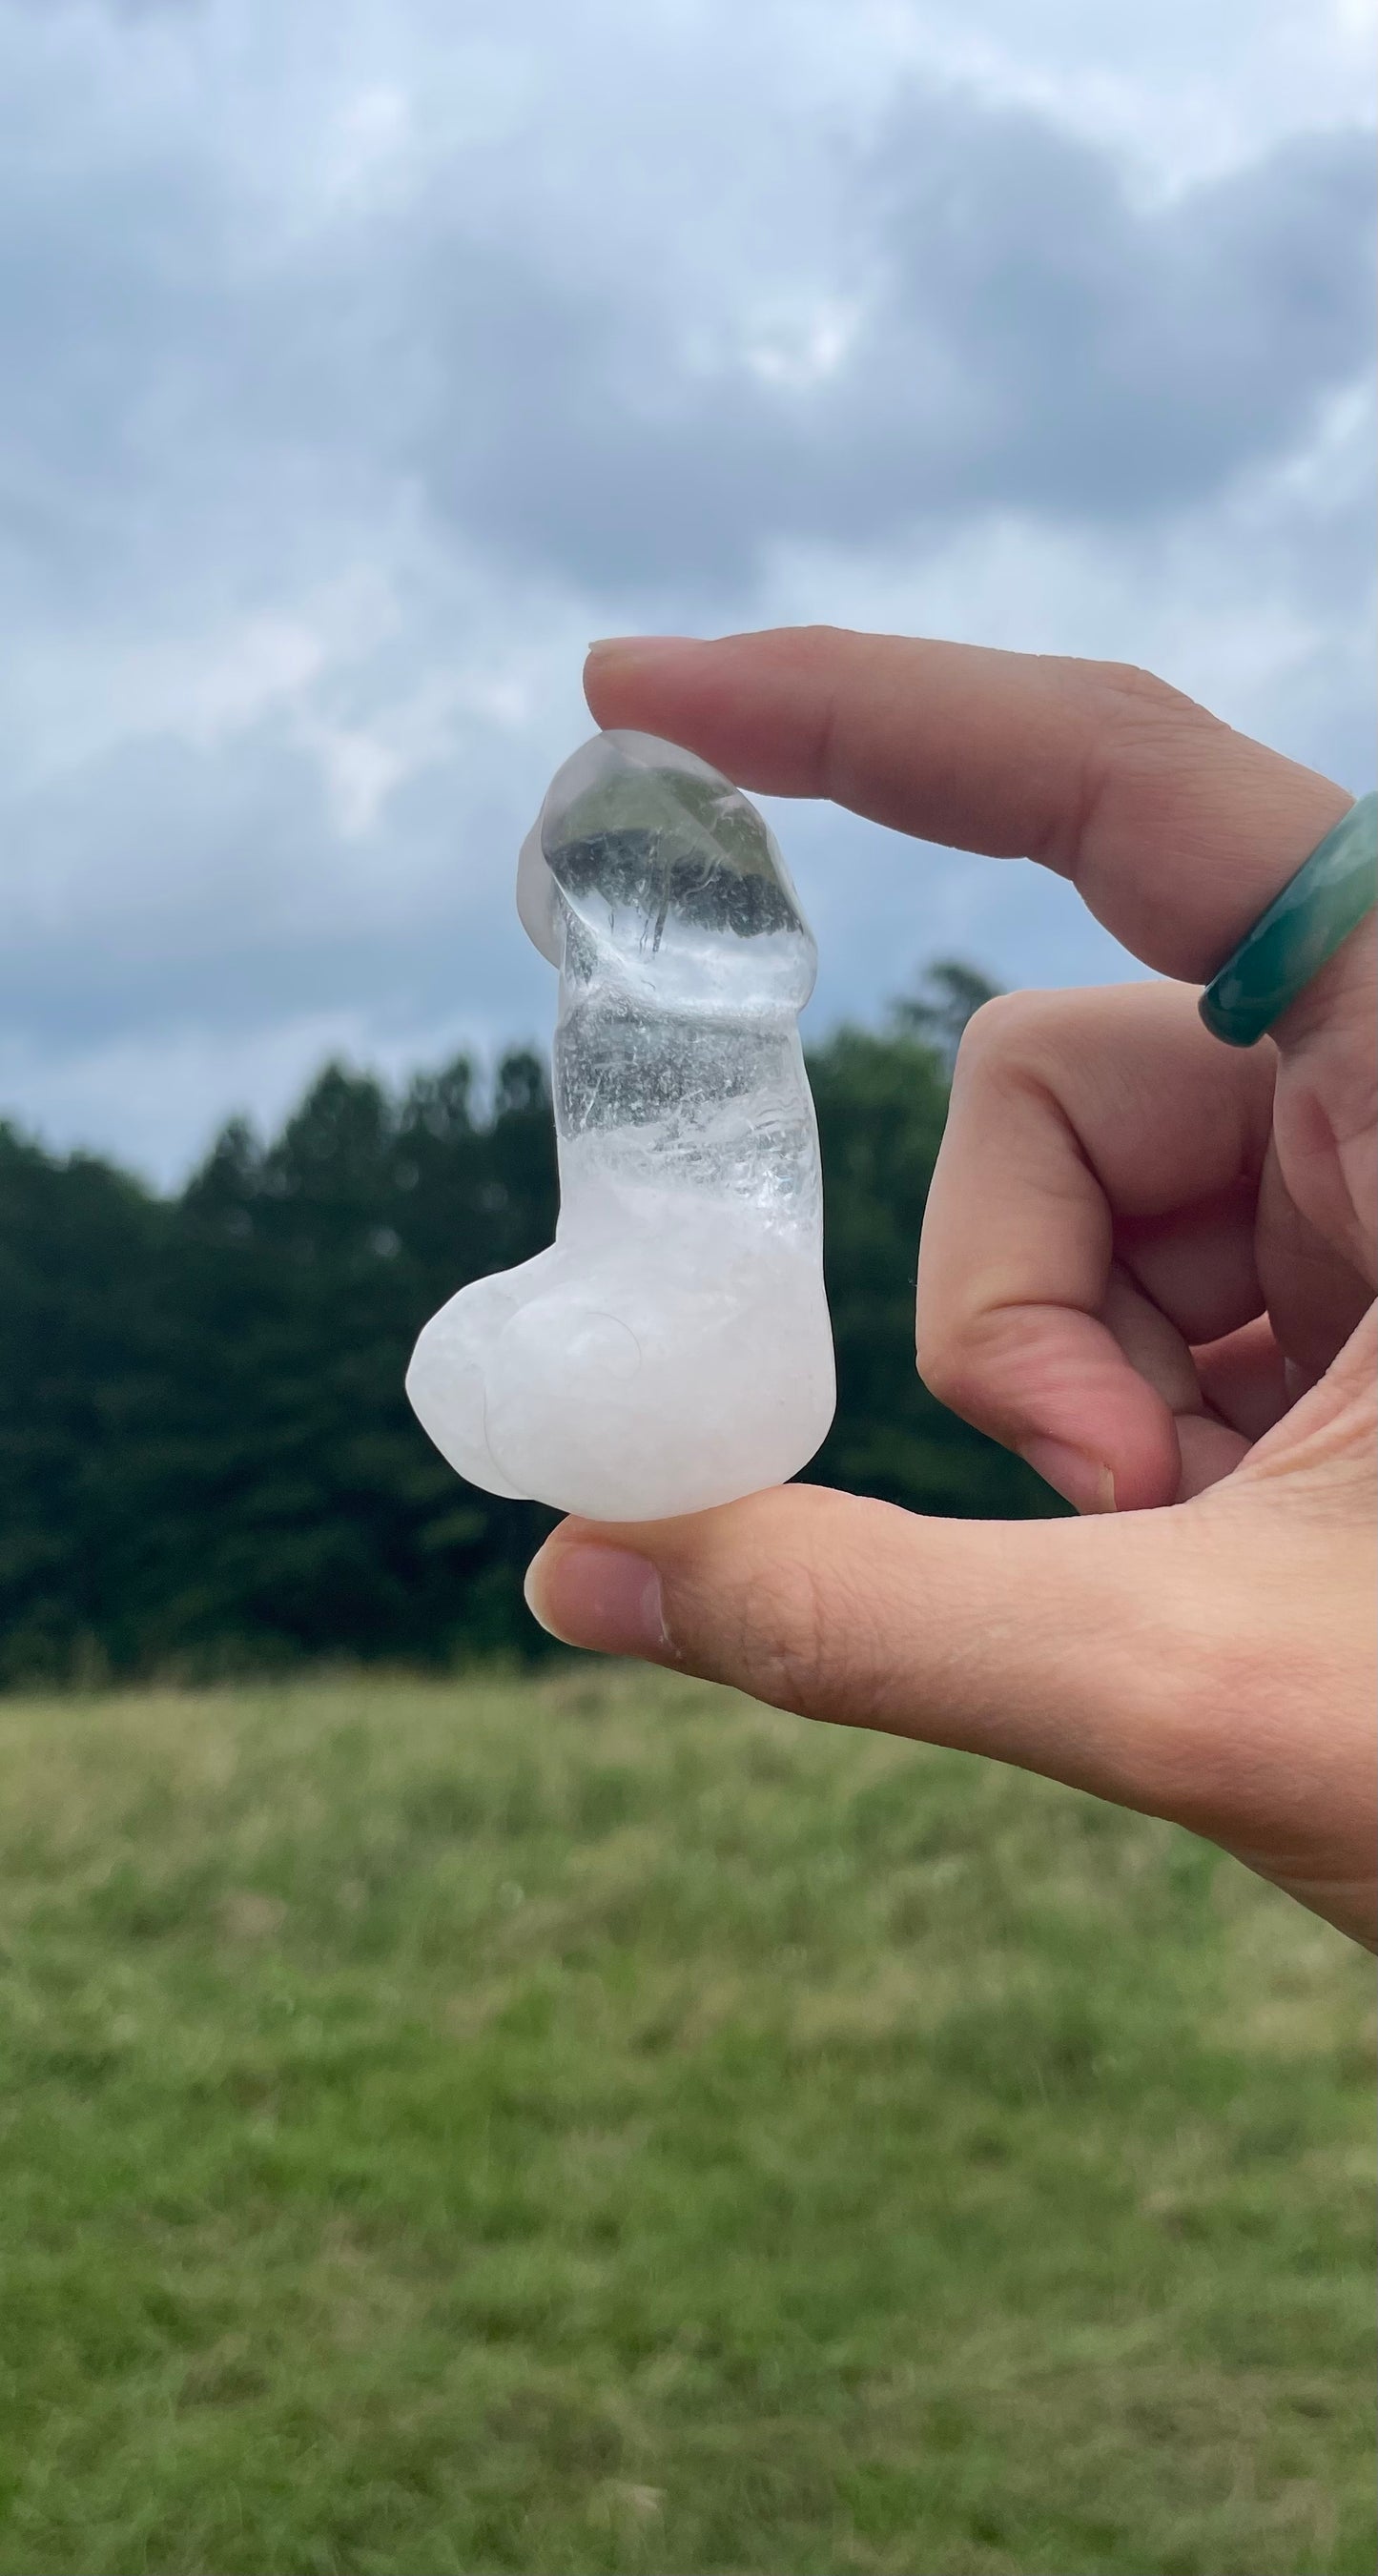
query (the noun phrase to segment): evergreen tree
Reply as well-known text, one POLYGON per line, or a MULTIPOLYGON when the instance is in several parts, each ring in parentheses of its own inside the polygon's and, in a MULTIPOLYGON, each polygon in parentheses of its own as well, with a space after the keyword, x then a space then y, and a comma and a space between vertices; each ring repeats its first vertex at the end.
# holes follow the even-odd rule
MULTIPOLYGON (((464 1058, 394 1096, 370 1076, 328 1066, 271 1145, 233 1122, 180 1194, 163 1199, 91 1155, 55 1158, 0 1125, 0 1679, 165 1669, 216 1670, 315 1655, 444 1660, 485 1651, 542 1651, 520 1601, 520 1575, 552 1515, 476 1491, 453 1476, 415 1423, 402 1392, 406 1362, 420 1324, 463 1283, 531 1257, 553 1233, 556 1181, 549 1093, 541 1063, 519 1051, 501 1063, 486 1105, 464 1058)), ((828 1284, 838 1352, 840 1412, 812 1476, 928 1511, 1012 1515, 1051 1507, 1036 1479, 941 1408, 919 1384, 913 1361, 913 1281, 921 1212, 942 1129, 953 1018, 973 989, 939 982, 938 998, 919 996, 882 1034, 842 1029, 809 1059, 823 1146, 828 1284)))
POLYGON ((926 970, 915 993, 894 1003, 890 1014, 894 1025, 932 1048, 950 1077, 965 1027, 984 1003, 997 997, 999 989, 977 970, 957 960, 940 960, 926 970))

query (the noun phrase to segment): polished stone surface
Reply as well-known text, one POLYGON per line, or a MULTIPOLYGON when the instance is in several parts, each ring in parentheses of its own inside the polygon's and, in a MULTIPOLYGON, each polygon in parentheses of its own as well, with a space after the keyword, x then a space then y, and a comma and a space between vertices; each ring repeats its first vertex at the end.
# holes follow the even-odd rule
POLYGON ((747 798, 695 756, 641 733, 599 734, 559 770, 518 864, 518 907, 524 927, 561 975, 553 1071, 562 1200, 555 1244, 523 1267, 464 1288, 423 1330, 407 1376, 408 1393, 423 1425, 460 1474, 488 1489, 603 1519, 643 1519, 696 1510, 783 1480, 807 1463, 827 1431, 835 1401, 832 1344, 821 1271, 821 1192, 816 1129, 796 1025, 814 982, 817 952, 772 834, 747 798))

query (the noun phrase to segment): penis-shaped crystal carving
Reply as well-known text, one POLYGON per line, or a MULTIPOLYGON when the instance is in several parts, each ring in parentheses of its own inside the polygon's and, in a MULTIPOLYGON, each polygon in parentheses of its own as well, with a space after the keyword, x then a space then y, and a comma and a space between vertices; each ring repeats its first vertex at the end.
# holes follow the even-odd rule
POLYGON ((653 1519, 716 1505, 792 1476, 826 1435, 835 1404, 833 1352, 821 1268, 822 1216, 817 1132, 796 1023, 815 981, 816 949, 771 832, 745 796, 696 756, 646 734, 615 730, 589 741, 559 770, 518 862, 520 920, 561 978, 552 1071, 562 1200, 554 1245, 520 1267, 462 1288, 422 1330, 406 1386, 420 1423, 453 1466, 477 1486, 602 1519, 653 1519))

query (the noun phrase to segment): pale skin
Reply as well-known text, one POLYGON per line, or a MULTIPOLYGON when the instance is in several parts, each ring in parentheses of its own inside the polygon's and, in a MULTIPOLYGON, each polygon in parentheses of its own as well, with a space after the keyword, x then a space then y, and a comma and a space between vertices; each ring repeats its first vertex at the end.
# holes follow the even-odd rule
POLYGON ((957 1746, 1032 1769, 1203 1833, 1356 1939, 1374 1940, 1375 1564, 1378 933, 1371 915, 1257 1049, 1227 1050, 1201 1028, 1195 993, 1351 801, 1345 790, 1232 731, 1157 679, 1122 667, 811 628, 700 642, 632 638, 594 649, 585 684, 598 723, 646 729, 688 745, 750 790, 832 799, 902 831, 998 858, 1027 856, 1069 878, 1098 919, 1166 982, 1010 997, 982 1010, 964 1039, 919 1259, 917 1366, 938 1397, 1029 1460, 1078 1507, 1080 1519, 990 1525, 919 1517, 875 1501, 794 1485, 688 1519, 614 1527, 567 1520, 540 1550, 527 1583, 535 1615, 567 1642, 701 1674, 805 1715, 957 1746))

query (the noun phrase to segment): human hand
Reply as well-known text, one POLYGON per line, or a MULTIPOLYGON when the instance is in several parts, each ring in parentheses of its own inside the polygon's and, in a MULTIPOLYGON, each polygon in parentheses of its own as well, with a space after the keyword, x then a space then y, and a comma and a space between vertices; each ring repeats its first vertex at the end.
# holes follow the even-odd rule
POLYGON ((527 1596, 541 1621, 568 1642, 687 1669, 808 1715, 980 1750, 1205 1833, 1355 1937, 1373 1938, 1375 1288, 1378 932, 1371 914, 1255 1050, 1227 1050, 1200 1026, 1192 987, 1211 974, 1351 801, 1341 788, 1241 737, 1149 675, 1125 668, 822 630, 788 630, 709 644, 644 638, 594 649, 585 682, 596 720, 666 734, 757 791, 829 797, 905 832, 998 856, 1027 855, 1065 875, 1123 944, 1173 982, 1009 997, 980 1011, 963 1042, 919 1260, 918 1366, 937 1396, 1030 1460, 1087 1518, 989 1525, 918 1517, 876 1502, 797 1484, 687 1519, 614 1528, 567 1520, 534 1560, 527 1596))

